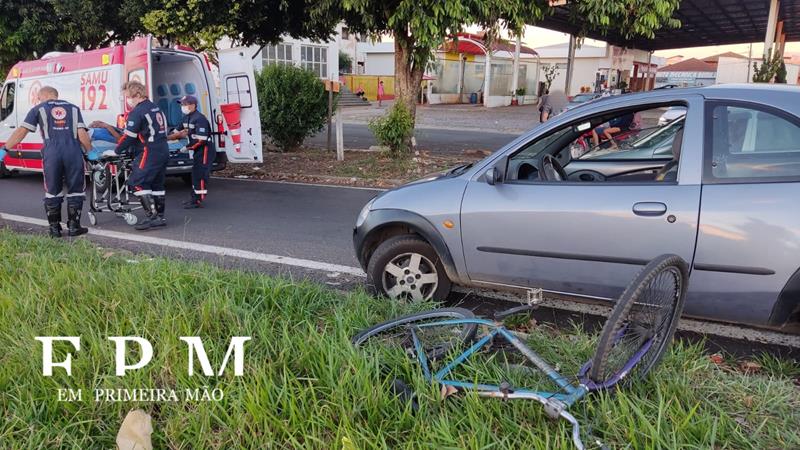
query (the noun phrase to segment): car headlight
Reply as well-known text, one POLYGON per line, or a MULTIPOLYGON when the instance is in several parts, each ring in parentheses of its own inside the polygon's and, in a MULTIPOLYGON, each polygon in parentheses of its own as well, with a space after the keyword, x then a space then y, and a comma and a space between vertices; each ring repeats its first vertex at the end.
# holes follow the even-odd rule
POLYGON ((356 224, 356 228, 360 227, 366 219, 376 198, 374 198, 367 202, 364 206, 360 212, 357 218, 356 224))

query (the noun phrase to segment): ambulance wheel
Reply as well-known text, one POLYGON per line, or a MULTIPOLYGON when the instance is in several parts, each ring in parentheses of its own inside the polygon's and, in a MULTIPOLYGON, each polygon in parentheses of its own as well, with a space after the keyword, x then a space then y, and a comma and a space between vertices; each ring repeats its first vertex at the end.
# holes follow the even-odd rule
POLYGON ((180 177, 184 184, 188 186, 193 186, 191 173, 187 173, 185 174, 181 174, 180 177))
POLYGON ((97 218, 95 214, 93 212, 89 211, 87 214, 89 221, 90 225, 95 226, 96 226, 97 222, 97 218))
POLYGON ((132 226, 137 224, 138 222, 138 217, 135 215, 131 213, 125 213, 123 217, 124 219, 127 224, 132 226))

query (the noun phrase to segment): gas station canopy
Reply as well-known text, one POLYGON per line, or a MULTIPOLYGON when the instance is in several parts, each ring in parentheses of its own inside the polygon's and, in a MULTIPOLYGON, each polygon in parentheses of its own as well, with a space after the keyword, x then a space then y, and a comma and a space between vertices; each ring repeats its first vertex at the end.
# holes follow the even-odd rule
MULTIPOLYGON (((678 9, 673 16, 681 21, 681 28, 667 28, 656 31, 654 39, 642 38, 626 39, 619 34, 612 33, 588 32, 587 37, 608 42, 615 45, 646 50, 659 50, 677 48, 758 42, 764 42, 767 31, 771 0, 682 0, 678 9)), ((781 0, 779 4, 777 22, 784 21, 782 29, 786 41, 800 41, 800 0, 781 0)), ((537 26, 571 34, 577 34, 580 29, 570 23, 568 5, 554 8, 554 14, 543 19, 537 26)))

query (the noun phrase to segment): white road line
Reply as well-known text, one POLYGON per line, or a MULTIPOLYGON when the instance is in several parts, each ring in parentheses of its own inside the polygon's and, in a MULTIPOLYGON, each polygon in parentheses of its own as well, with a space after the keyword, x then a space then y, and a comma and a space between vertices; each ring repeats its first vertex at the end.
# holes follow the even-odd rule
POLYGON ((255 182, 277 184, 281 184, 313 187, 336 188, 375 191, 382 192, 388 190, 383 188, 378 188, 354 186, 345 185, 327 184, 296 182, 287 181, 269 180, 245 178, 226 177, 218 176, 212 176, 211 179, 240 181, 245 182, 255 182))
MULTIPOLYGON (((89 235, 156 245, 178 249, 195 251, 223 256, 227 256, 263 262, 279 264, 332 273, 340 273, 363 277, 367 276, 360 268, 316 261, 231 248, 149 236, 142 234, 134 234, 93 228, 89 228, 89 235)), ((0 219, 40 226, 48 226, 47 220, 5 213, 0 213, 0 219)))

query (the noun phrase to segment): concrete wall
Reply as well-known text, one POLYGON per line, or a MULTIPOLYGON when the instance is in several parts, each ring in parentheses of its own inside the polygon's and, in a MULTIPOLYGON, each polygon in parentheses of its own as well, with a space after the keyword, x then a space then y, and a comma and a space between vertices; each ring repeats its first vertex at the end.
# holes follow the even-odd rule
MULTIPOLYGON (((573 71, 572 92, 579 92, 581 86, 588 86, 593 87, 596 79, 596 73, 601 69, 608 69, 607 58, 576 58, 573 71)), ((560 69, 557 73, 556 77, 552 84, 551 90, 558 90, 563 91, 565 87, 566 75, 566 58, 557 58, 549 59, 541 58, 541 64, 542 68, 546 64, 558 64, 560 69)), ((545 81, 544 72, 540 67, 540 73, 539 77, 540 81, 545 81)))
POLYGON ((750 62, 746 59, 725 57, 721 57, 719 60, 716 77, 716 84, 733 83, 750 83, 753 72, 752 67, 752 62, 750 62), (751 70, 748 78, 748 66, 751 70))
POLYGON ((364 57, 365 68, 364 75, 394 75, 394 53, 366 53, 364 57))

